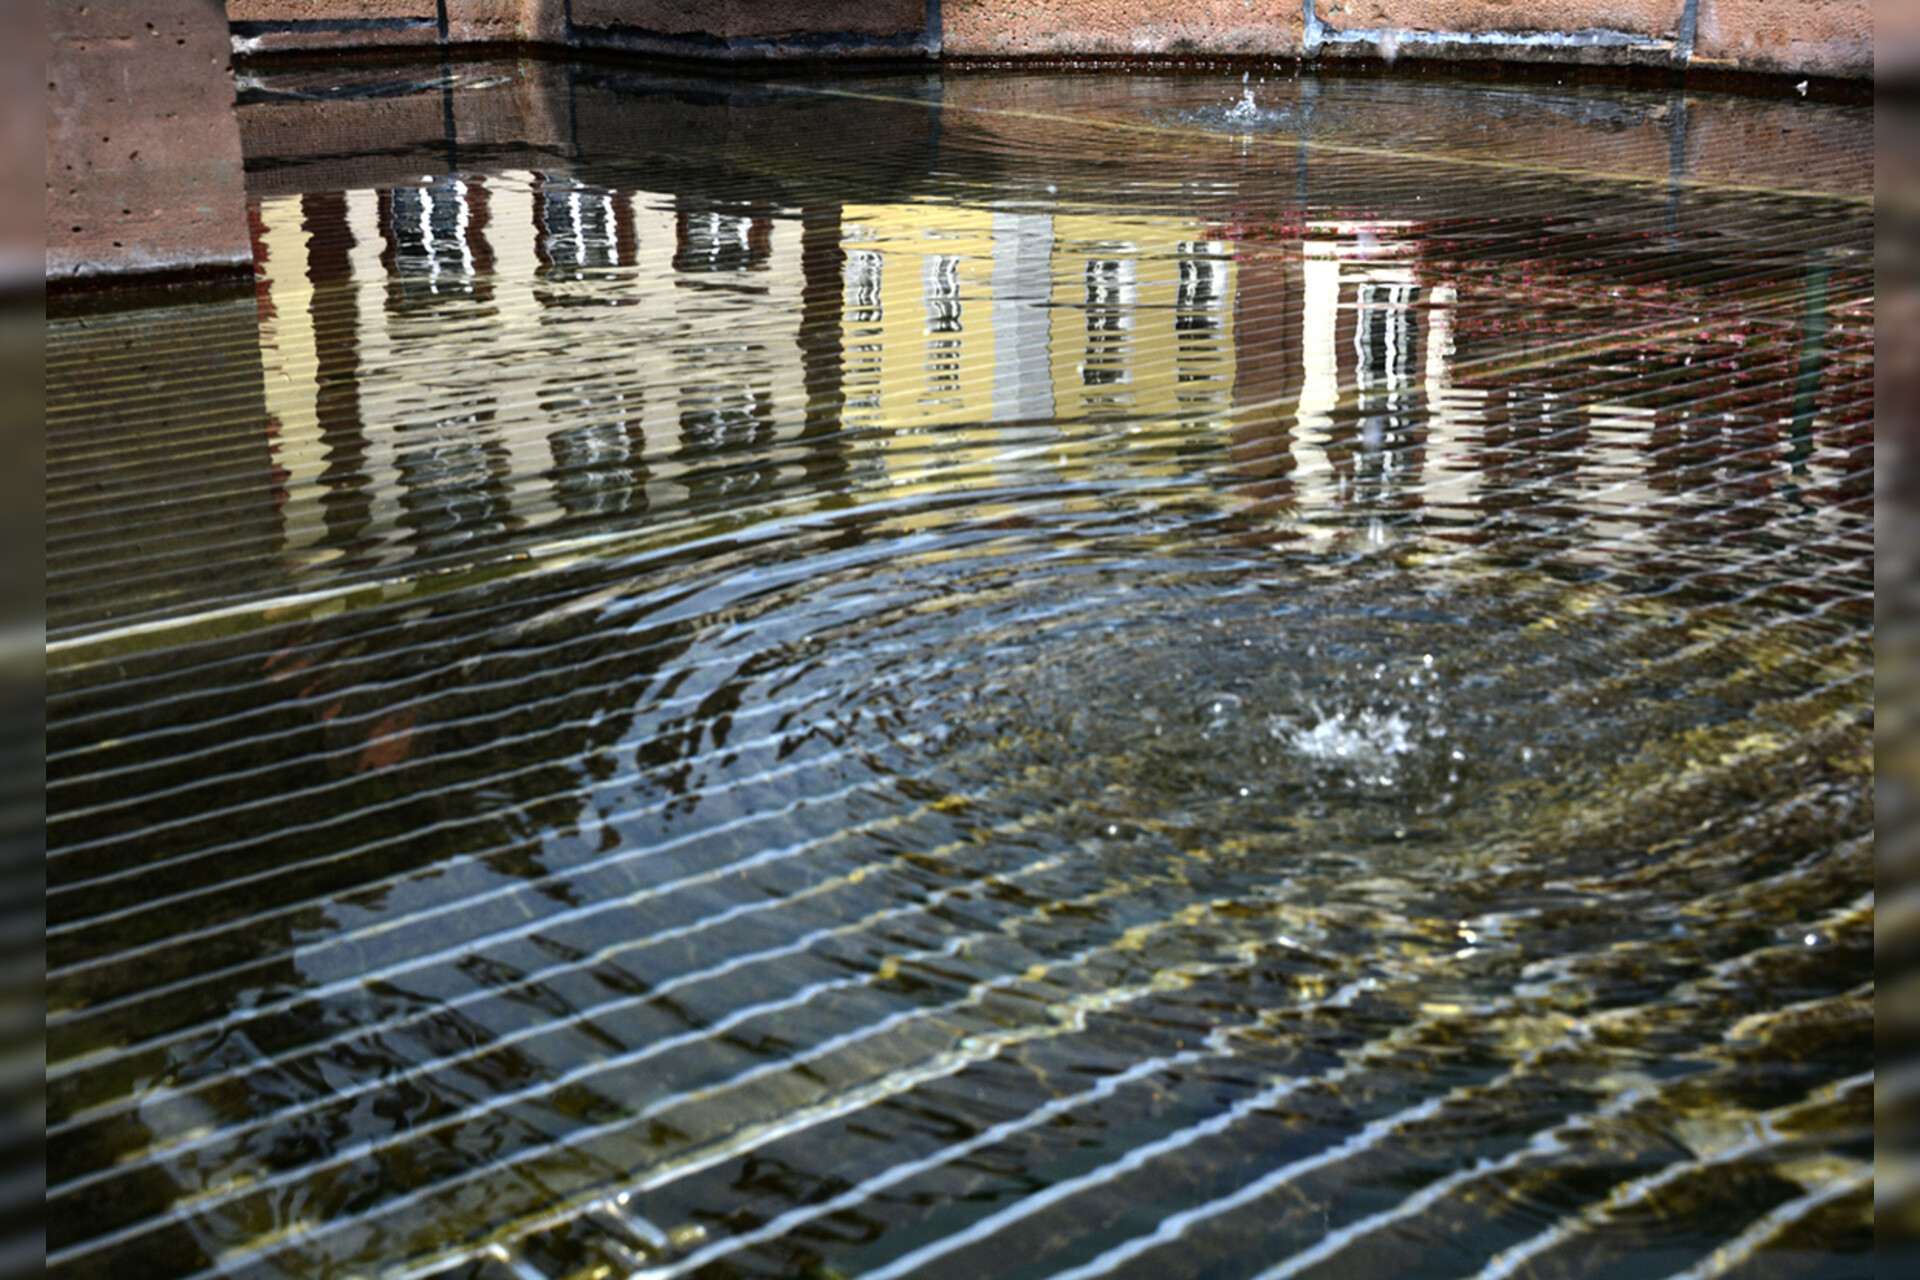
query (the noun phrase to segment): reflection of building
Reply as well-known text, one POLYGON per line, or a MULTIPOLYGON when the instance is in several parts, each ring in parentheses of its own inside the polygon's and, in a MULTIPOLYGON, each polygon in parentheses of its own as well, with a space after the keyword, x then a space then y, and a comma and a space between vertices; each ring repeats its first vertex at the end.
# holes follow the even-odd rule
POLYGON ((1417 500, 1428 427, 1425 414, 1414 412, 1422 396, 1438 389, 1417 377, 1436 362, 1431 344, 1423 361, 1419 345, 1431 336, 1422 320, 1424 297, 1412 261, 1416 246, 1408 222, 1309 222, 1302 247, 1303 369, 1297 416, 1301 446, 1314 452, 1297 470, 1302 502, 1335 504, 1365 498, 1369 505, 1417 500), (1342 363, 1353 371, 1343 384, 1342 363))
MULTIPOLYGON (((562 522, 726 509, 733 516, 954 488, 995 488, 1092 473, 1117 424, 1152 428, 1126 462, 1133 473, 1189 476, 1249 517, 1308 534, 1421 520, 1457 527, 1584 509, 1594 531, 1630 533, 1623 508, 1649 508, 1690 478, 1655 474, 1684 453, 1659 442, 1722 429, 1641 393, 1587 390, 1581 364, 1531 356, 1532 333, 1489 344, 1535 372, 1460 376, 1463 341, 1484 351, 1488 306, 1462 304, 1463 281, 1425 264, 1411 223, 1329 219, 1305 223, 1300 240, 1235 240, 1208 222, 1157 216, 901 203, 804 210, 598 187, 563 173, 443 177, 413 187, 261 199, 255 212, 269 431, 285 566, 366 565, 470 547, 562 522)), ((1820 400, 1817 376, 1791 410, 1800 468, 1814 484, 1828 453, 1811 447, 1820 400)), ((1543 271, 1548 286, 1578 298, 1588 283, 1543 271)), ((1753 397, 1735 377, 1724 398, 1743 409, 1753 397)))
POLYGON ((1051 352, 1060 416, 1194 419, 1220 425, 1230 407, 1234 373, 1233 316, 1229 302, 1233 287, 1230 247, 1207 238, 1199 223, 1167 219, 1064 215, 1057 218, 1053 301, 1056 320, 1051 352))
POLYGON ((848 208, 845 213, 849 251, 845 308, 849 424, 905 428, 1015 421, 1063 421, 1121 413, 1139 417, 1186 417, 1225 412, 1233 371, 1230 246, 1201 239, 1199 224, 1163 219, 1023 214, 902 205, 848 208))
POLYGON ((765 485, 766 468, 743 472, 730 460, 763 452, 777 434, 797 435, 806 405, 798 341, 803 293, 799 221, 760 211, 677 208, 670 197, 595 189, 563 177, 514 174, 439 180, 414 188, 260 200, 256 215, 256 249, 266 281, 262 339, 286 558, 296 564, 341 559, 372 562, 458 546, 575 515, 601 516, 765 485))
POLYGON ((973 487, 1007 483, 1014 472, 1056 465, 1034 453, 1035 435, 1072 437, 1077 423, 1115 418, 1190 420, 1217 430, 1230 414, 1233 382, 1233 266, 1230 246, 1204 238, 1200 223, 1166 219, 960 209, 934 205, 848 206, 842 224, 847 256, 842 313, 846 425, 879 431, 889 485, 897 492, 924 486, 973 487))
POLYGON ((673 270, 685 273, 716 273, 764 269, 771 265, 773 221, 764 211, 697 203, 683 202, 676 219, 673 270))
POLYGON ((929 205, 847 206, 842 215, 847 258, 843 321, 845 425, 903 430, 988 424, 993 420, 994 379, 1008 376, 998 368, 994 316, 996 235, 991 212, 929 205))
POLYGON ((448 296, 481 297, 491 288, 493 262, 487 237, 488 193, 485 182, 443 177, 416 187, 395 188, 383 193, 379 203, 382 261, 399 305, 424 305, 448 296))
POLYGON ((544 275, 566 279, 569 273, 583 273, 600 268, 633 266, 636 247, 631 201, 566 178, 537 175, 534 181, 535 194, 536 250, 544 275))

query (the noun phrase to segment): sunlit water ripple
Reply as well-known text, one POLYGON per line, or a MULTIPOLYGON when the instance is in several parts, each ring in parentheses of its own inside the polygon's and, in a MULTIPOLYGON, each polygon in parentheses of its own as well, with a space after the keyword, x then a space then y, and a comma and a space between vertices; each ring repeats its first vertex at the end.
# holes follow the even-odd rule
POLYGON ((1816 137, 1802 156, 1714 151, 1714 130, 1784 106, 1608 89, 1546 95, 1559 152, 1523 159, 1512 86, 1020 76, 749 87, 588 68, 477 65, 448 100, 379 69, 266 75, 246 91, 258 296, 58 318, 48 325, 48 1274, 465 1276, 1728 1275, 1780 1258, 1841 1277, 1872 1244, 1872 113, 1791 103, 1816 137), (353 101, 381 103, 391 146, 339 153, 353 101), (444 152, 442 109, 519 135, 444 152), (325 75, 361 89, 315 107, 325 75), (866 151, 818 150, 857 126, 866 151))

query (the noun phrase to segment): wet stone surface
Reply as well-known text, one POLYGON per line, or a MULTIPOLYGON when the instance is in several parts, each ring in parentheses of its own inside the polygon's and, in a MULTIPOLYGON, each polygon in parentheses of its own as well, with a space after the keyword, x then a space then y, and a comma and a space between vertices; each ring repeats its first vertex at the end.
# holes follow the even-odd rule
POLYGON ((282 69, 242 86, 256 296, 58 317, 47 328, 47 1245, 50 1276, 1550 1277, 1864 1275, 1873 1238, 1873 232, 1871 111, 1671 92, 1326 78, 977 76, 747 84, 593 67, 282 69))

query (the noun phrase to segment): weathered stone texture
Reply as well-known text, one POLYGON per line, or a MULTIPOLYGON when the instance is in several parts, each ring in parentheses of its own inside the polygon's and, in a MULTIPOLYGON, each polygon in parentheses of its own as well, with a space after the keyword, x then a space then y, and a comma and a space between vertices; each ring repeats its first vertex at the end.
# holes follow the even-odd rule
POLYGON ((573 0, 572 15, 577 28, 627 27, 666 35, 702 35, 726 40, 791 38, 796 36, 852 34, 885 37, 916 33, 924 28, 927 10, 924 0, 573 0))
MULTIPOLYGON (((445 0, 446 38, 455 44, 545 43, 715 57, 853 56, 911 46, 934 50, 926 33, 930 9, 944 29, 941 52, 961 57, 1048 56, 1292 55, 1301 52, 1307 33, 1302 0, 1194 0, 1174 7, 1154 0, 913 0, 570 0, 552 0, 445 0)), ((1339 37, 1355 32, 1532 36, 1535 44, 1419 43, 1419 56, 1477 60, 1639 62, 1671 60, 1671 44, 1681 39, 1686 0, 1317 0, 1314 14, 1332 55, 1374 52, 1339 37), (1582 37, 1577 48, 1555 37, 1582 37)), ((1873 74, 1872 0, 1698 0, 1695 64, 1732 70, 1864 77, 1873 74)), ((438 42, 437 0, 229 0, 230 16, 249 27, 241 46, 248 52, 331 47, 391 47, 438 42)), ((1412 50, 1411 42, 1389 40, 1384 51, 1412 50)))
MULTIPOLYGON (((22 6, 0 9, 0 74, 6 110, 0 119, 0 171, 23 175, 44 143, 35 124, 33 104, 40 97, 34 84, 47 62, 45 25, 31 22, 31 13, 22 6)), ((6 298, 38 288, 42 243, 41 214, 33 205, 23 182, 13 182, 0 195, 0 358, 4 358, 7 330, 6 298)))
POLYGON ((1874 69, 1875 12, 1871 0, 1699 0, 1698 28, 1694 51, 1694 65, 1719 66, 1741 71, 1838 76, 1872 76, 1874 69))
POLYGON ((1315 14, 1331 31, 1388 30, 1424 32, 1541 34, 1603 31, 1657 38, 1670 38, 1678 31, 1684 0, 1319 0, 1315 14))
POLYGON ((522 43, 542 38, 538 0, 447 0, 448 40, 458 43, 522 43))
POLYGON ((433 21, 436 17, 436 0, 288 0, 226 0, 227 15, 232 22, 314 22, 343 23, 395 18, 412 18, 433 21))
POLYGON ((234 116, 228 28, 220 0, 93 0, 84 4, 49 5, 46 10, 46 278, 50 285, 90 276, 148 271, 244 272, 251 262, 239 130, 234 116))
POLYGON ((579 48, 745 64, 797 60, 926 59, 938 50, 928 30, 929 7, 924 0, 572 0, 572 25, 566 32, 569 43, 579 48))
MULTIPOLYGON (((304 49, 382 47, 437 44, 441 40, 439 4, 431 0, 228 0, 229 19, 243 27, 241 48, 247 52, 271 52, 304 49)), ((454 44, 564 43, 566 0, 445 0, 446 40, 454 44)))
POLYGON ((1294 55, 1302 48, 1303 8, 1298 0, 1194 0, 1178 6, 1144 0, 944 0, 942 52, 957 56, 1072 56, 1082 54, 1136 56, 1203 55, 1294 55))
POLYGON ((534 155, 570 149, 572 143, 571 88, 566 67, 553 61, 514 59, 463 66, 460 74, 495 82, 483 92, 459 92, 454 113, 437 88, 401 95, 352 95, 316 100, 273 98, 245 103, 237 109, 245 155, 274 162, 249 176, 249 191, 256 196, 281 196, 314 190, 404 186, 460 160, 471 149, 484 149, 494 164, 516 149, 527 148, 529 167, 538 167, 534 155), (382 138, 383 146, 370 153, 363 144, 370 137, 382 138))

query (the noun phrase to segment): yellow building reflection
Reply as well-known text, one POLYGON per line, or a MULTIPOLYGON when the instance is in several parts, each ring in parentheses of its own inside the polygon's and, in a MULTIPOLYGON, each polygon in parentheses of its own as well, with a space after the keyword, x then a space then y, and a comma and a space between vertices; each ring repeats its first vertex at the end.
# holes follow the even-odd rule
MULTIPOLYGON (((576 521, 749 520, 954 491, 1008 490, 1007 512, 1035 485, 1155 478, 1162 502, 1194 496, 1291 537, 1378 537, 1437 513, 1458 528, 1501 517, 1520 485, 1557 511, 1590 508, 1593 530, 1625 538, 1660 495, 1648 480, 1657 411, 1607 395, 1586 402, 1461 368, 1461 287, 1422 263, 1421 228, 1407 222, 1330 219, 1300 223, 1297 240, 1244 240, 1200 217, 902 201, 805 210, 594 186, 564 173, 427 178, 414 187, 261 199, 254 211, 267 417, 283 565, 298 572, 463 552, 576 521)), ((897 521, 936 520, 907 501, 897 521)))
POLYGON ((1123 415, 1138 418, 1205 417, 1230 407, 1234 368, 1232 246, 1208 238, 1201 224, 1166 219, 1039 214, 905 204, 849 207, 843 212, 847 261, 844 323, 848 425, 904 429, 1006 422, 1052 422, 1123 415))

